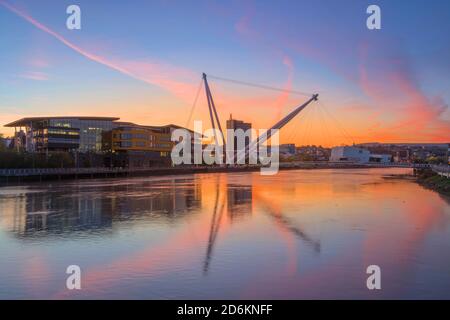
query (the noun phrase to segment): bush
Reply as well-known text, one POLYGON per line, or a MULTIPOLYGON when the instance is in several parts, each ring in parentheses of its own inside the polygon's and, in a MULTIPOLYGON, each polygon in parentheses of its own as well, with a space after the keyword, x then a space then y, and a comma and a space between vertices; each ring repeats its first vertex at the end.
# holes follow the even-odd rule
POLYGON ((5 169, 28 168, 68 168, 74 166, 74 162, 73 158, 70 154, 62 152, 54 153, 50 153, 48 157, 44 154, 21 153, 12 151, 0 151, 0 168, 5 169))

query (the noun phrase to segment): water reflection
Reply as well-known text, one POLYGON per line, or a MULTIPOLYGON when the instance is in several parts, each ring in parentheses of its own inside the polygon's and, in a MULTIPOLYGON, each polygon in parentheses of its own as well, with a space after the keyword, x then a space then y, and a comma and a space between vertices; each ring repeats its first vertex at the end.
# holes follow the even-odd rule
POLYGON ((386 174, 394 173, 392 169, 387 172, 380 170, 321 170, 281 172, 277 176, 263 177, 256 173, 193 175, 162 178, 143 178, 85 181, 0 187, 0 289, 0 298, 290 298, 349 298, 450 297, 450 276, 438 272, 450 268, 450 205, 437 194, 409 181, 383 178, 386 174), (66 266, 75 262, 83 267, 83 291, 71 292, 64 289, 66 266), (375 294, 367 291, 365 267, 375 263, 383 269, 383 291, 375 294))
POLYGON ((107 182, 88 182, 77 184, 72 183, 66 184, 58 183, 45 186, 37 185, 22 187, 3 188, 0 194, 2 200, 0 206, 2 214, 0 218, 1 225, 18 236, 26 238, 56 234, 69 234, 73 232, 98 232, 111 230, 114 223, 119 223, 120 221, 146 219, 154 220, 163 219, 170 222, 199 207, 201 200, 200 186, 191 179, 173 179, 168 181, 159 181, 137 183, 133 181, 126 183, 120 181, 116 184, 111 185, 107 182), (10 193, 15 190, 14 196, 10 193))

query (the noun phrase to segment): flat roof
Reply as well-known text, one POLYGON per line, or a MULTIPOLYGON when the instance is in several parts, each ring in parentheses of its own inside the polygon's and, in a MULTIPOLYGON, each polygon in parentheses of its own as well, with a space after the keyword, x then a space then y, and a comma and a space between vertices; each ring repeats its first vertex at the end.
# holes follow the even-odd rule
POLYGON ((52 116, 50 117, 29 117, 23 118, 7 124, 3 126, 6 127, 12 127, 25 126, 30 123, 28 122, 34 121, 38 121, 54 119, 69 119, 90 120, 111 121, 116 121, 120 119, 121 118, 115 117, 106 117, 84 116, 52 116))
POLYGON ((130 122, 115 122, 116 127, 118 128, 122 127, 143 128, 152 130, 159 131, 163 129, 173 127, 171 128, 181 129, 185 129, 191 132, 192 133, 194 133, 194 131, 190 129, 173 124, 164 125, 158 126, 142 125, 130 122))

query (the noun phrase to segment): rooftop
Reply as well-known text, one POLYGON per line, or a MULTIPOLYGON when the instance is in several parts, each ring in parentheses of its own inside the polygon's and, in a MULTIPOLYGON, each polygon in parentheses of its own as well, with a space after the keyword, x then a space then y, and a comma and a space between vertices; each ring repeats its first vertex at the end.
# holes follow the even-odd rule
POLYGON ((23 118, 7 124, 3 126, 6 127, 12 127, 25 126, 29 124, 30 122, 34 121, 38 121, 54 119, 72 119, 102 121, 115 121, 121 119, 117 117, 103 117, 81 116, 52 116, 50 117, 29 117, 23 118))

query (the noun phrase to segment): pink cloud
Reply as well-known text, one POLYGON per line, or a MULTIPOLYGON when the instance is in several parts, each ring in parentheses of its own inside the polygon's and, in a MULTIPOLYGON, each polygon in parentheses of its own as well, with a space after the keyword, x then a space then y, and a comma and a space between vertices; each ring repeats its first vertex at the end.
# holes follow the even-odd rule
MULTIPOLYGON (((328 53, 337 51, 320 49, 305 43, 300 44, 287 38, 283 39, 286 46, 305 56, 327 67, 334 73, 352 83, 356 83, 365 95, 370 99, 369 103, 360 103, 350 105, 341 109, 345 111, 358 111, 367 115, 365 129, 350 121, 346 121, 348 125, 354 128, 358 127, 358 132, 355 136, 360 142, 367 141, 413 142, 420 141, 449 142, 450 136, 450 122, 442 116, 449 107, 442 97, 429 97, 420 87, 407 56, 398 43, 387 39, 360 43, 354 60, 351 64, 337 59, 328 53)), ((354 55, 347 48, 341 48, 341 53, 348 59, 354 55)))
POLYGON ((276 114, 277 121, 281 119, 283 106, 286 106, 289 98, 289 91, 292 90, 292 84, 294 72, 294 66, 292 61, 289 56, 285 55, 283 59, 283 64, 287 67, 288 71, 288 76, 283 88, 286 91, 279 95, 275 103, 277 111, 277 116, 276 114))
POLYGON ((441 97, 427 97, 417 83, 407 59, 401 51, 395 52, 391 46, 384 48, 385 52, 372 48, 366 43, 361 46, 359 71, 360 69, 359 85, 367 96, 371 98, 375 105, 382 110, 382 114, 390 119, 393 125, 384 120, 384 125, 377 128, 377 135, 395 140, 408 141, 414 140, 447 142, 450 138, 450 121, 442 117, 448 106, 441 97), (378 54, 370 54, 376 52, 378 54))
POLYGON ((49 66, 50 66, 50 64, 48 60, 41 58, 33 57, 27 61, 30 66, 37 68, 45 68, 49 66))

